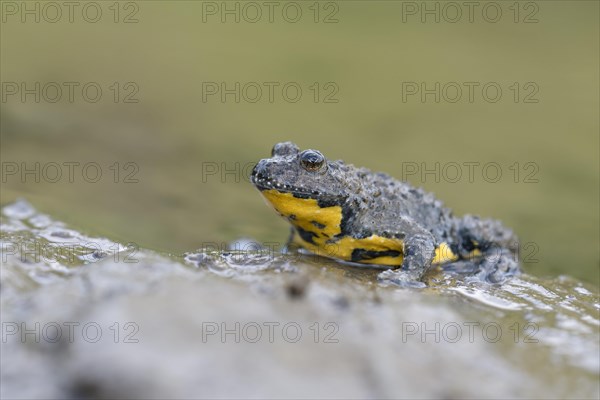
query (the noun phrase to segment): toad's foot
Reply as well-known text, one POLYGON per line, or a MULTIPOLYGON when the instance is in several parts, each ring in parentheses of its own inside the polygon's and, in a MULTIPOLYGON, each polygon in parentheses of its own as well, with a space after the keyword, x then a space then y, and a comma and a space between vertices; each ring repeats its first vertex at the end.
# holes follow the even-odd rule
POLYGON ((426 287, 426 284, 420 281, 421 274, 417 273, 414 271, 407 271, 402 269, 398 269, 394 270, 389 269, 382 272, 378 275, 378 280, 380 283, 393 285, 406 288, 422 288, 426 287))
POLYGON ((487 253, 485 257, 479 264, 479 271, 474 278, 479 278, 479 280, 490 283, 502 283, 511 277, 517 275, 520 271, 519 264, 514 253, 513 254, 510 250, 497 248, 487 253))

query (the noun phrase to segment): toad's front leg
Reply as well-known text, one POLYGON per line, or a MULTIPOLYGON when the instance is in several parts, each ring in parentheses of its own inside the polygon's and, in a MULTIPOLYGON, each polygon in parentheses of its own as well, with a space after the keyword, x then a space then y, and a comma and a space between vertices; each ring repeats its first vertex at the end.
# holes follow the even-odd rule
POLYGON ((423 275, 426 270, 430 267, 435 255, 435 249, 436 245, 434 237, 428 233, 426 234, 418 234, 407 237, 404 241, 404 246, 402 270, 412 273, 419 274, 419 277, 423 275))
POLYGON ((396 270, 387 270, 378 275, 378 280, 406 287, 425 287, 424 283, 420 282, 421 278, 427 270, 431 267, 435 254, 436 243, 434 237, 427 232, 407 236, 404 241, 403 260, 401 268, 396 270))

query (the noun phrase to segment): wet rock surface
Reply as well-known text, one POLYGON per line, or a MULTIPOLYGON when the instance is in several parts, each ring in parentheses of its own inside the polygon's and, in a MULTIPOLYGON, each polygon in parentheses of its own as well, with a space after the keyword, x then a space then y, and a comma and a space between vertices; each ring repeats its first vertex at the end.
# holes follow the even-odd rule
POLYGON ((500 286, 464 281, 459 277, 441 274, 429 277, 425 289, 410 289, 377 283, 377 270, 355 268, 311 256, 273 254, 268 252, 190 252, 180 256, 164 255, 85 235, 38 212, 24 200, 3 207, 0 234, 2 253, 0 292, 2 317, 1 398, 518 398, 598 398, 600 366, 599 290, 565 277, 545 281, 525 274, 500 286))

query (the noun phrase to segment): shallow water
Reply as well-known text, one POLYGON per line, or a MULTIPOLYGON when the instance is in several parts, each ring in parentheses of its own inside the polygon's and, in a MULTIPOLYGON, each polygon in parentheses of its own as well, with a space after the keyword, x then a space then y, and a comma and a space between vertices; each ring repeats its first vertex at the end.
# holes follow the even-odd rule
POLYGON ((0 233, 2 253, 1 302, 3 320, 2 397, 258 397, 368 397, 599 398, 600 350, 600 301, 597 289, 565 276, 545 281, 529 275, 518 276, 501 286, 469 282, 442 273, 428 278, 426 289, 403 289, 377 283, 377 270, 352 267, 314 256, 286 255, 263 251, 193 251, 180 255, 158 254, 78 232, 21 201, 3 207, 0 233), (104 333, 96 342, 77 330, 90 325, 104 333), (56 341, 56 329, 63 333, 56 341))

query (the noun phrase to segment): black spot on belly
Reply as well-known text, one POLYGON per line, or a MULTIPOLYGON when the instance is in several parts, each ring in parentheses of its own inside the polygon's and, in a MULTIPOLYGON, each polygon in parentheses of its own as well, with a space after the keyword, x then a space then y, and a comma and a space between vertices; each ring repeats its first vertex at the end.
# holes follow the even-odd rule
POLYGON ((313 220, 312 222, 311 220, 311 224, 320 229, 323 229, 327 226, 323 224, 313 220))
POLYGON ((320 208, 324 208, 336 206, 340 206, 341 205, 341 201, 337 198, 331 197, 322 197, 317 199, 318 201, 318 205, 320 208))
POLYGON ((453 243, 449 245, 451 250, 453 254, 459 254, 459 246, 455 243, 453 243))
POLYGON ((314 239, 317 235, 313 232, 304 230, 304 229, 297 227, 296 229, 301 238, 306 242, 313 244, 315 244, 314 239))
POLYGON ((399 257, 402 252, 394 250, 379 251, 360 249, 354 249, 351 256, 351 260, 355 262, 359 262, 363 260, 371 260, 376 258, 388 256, 389 257, 399 257))
POLYGON ((467 229, 460 229, 459 233, 461 244, 460 244, 463 249, 468 252, 470 252, 476 249, 475 243, 475 239, 467 229))
POLYGON ((352 232, 352 228, 355 217, 355 213, 354 209, 351 205, 345 204, 342 208, 342 218, 340 226, 341 230, 341 234, 338 236, 347 236, 352 232))
POLYGON ((471 252, 475 250, 487 251, 491 247, 492 243, 483 239, 478 240, 470 233, 466 230, 461 230, 459 233, 461 241, 461 247, 468 252, 471 252))

